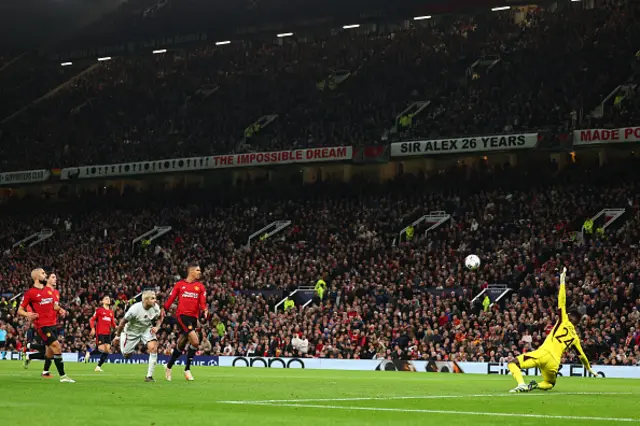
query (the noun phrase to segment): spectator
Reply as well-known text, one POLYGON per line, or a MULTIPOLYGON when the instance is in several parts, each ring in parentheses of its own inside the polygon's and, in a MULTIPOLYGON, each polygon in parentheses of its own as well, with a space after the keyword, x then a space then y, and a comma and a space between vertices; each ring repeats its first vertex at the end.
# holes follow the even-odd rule
POLYGON ((0 359, 5 359, 6 352, 7 348, 7 328, 5 324, 3 324, 0 320, 0 359))
POLYGON ((399 139, 487 134, 531 130, 567 131, 579 124, 577 110, 589 117, 609 94, 620 85, 627 85, 624 98, 601 117, 584 121, 612 125, 635 124, 637 99, 635 53, 640 42, 640 33, 634 29, 640 7, 637 2, 598 2, 591 9, 577 3, 535 8, 523 17, 520 10, 464 16, 441 16, 424 25, 369 28, 326 36, 292 37, 276 45, 271 40, 235 42, 225 46, 205 45, 161 55, 116 57, 85 70, 68 67, 20 70, 15 81, 1 86, 0 120, 55 88, 54 92, 4 123, 0 138, 0 172, 222 154, 246 150, 261 151, 341 145, 375 145, 399 139), (347 76, 331 88, 319 91, 317 82, 337 81, 337 76, 347 76), (393 119, 407 110, 411 119, 402 126, 393 119), (270 117, 249 134, 244 133, 263 117, 270 117), (428 102, 424 109, 416 112, 416 102, 428 102), (29 152, 42 153, 34 158, 29 152))

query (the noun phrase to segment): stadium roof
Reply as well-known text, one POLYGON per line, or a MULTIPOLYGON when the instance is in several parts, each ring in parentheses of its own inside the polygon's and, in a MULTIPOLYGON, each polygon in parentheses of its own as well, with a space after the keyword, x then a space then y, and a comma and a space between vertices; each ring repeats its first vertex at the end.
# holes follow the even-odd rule
POLYGON ((0 47, 7 48, 16 48, 40 46, 50 40, 64 38, 76 30, 95 21, 108 12, 113 10, 125 0, 5 0, 0 3, 0 47))
POLYGON ((82 40, 86 43, 98 44, 121 43, 131 39, 150 38, 168 34, 175 35, 200 31, 215 32, 223 35, 244 34, 263 30, 307 26, 351 23, 356 21, 384 17, 404 17, 451 12, 463 9, 473 9, 522 2, 517 0, 128 0, 7 0, 0 3, 0 47, 9 48, 39 47, 82 40))

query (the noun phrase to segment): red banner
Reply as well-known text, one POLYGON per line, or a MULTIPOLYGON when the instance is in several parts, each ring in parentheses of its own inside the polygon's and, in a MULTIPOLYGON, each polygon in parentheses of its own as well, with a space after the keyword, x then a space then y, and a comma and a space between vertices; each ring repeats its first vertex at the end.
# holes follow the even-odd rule
POLYGON ((608 129, 595 129, 577 130, 573 132, 573 138, 574 146, 594 145, 598 144, 621 143, 627 143, 640 142, 640 127, 626 127, 628 128, 608 129))
POLYGON ((318 148, 298 150, 257 153, 253 153, 229 155, 217 156, 213 157, 214 163, 213 168, 238 167, 243 167, 297 163, 350 160, 352 156, 352 151, 351 147, 333 147, 331 148, 318 148))
POLYGON ((225 155, 202 157, 181 158, 103 165, 95 165, 62 169, 61 174, 61 180, 141 175, 148 174, 220 169, 231 168, 268 166, 301 163, 316 163, 352 160, 354 149, 350 146, 341 146, 282 151, 225 155))

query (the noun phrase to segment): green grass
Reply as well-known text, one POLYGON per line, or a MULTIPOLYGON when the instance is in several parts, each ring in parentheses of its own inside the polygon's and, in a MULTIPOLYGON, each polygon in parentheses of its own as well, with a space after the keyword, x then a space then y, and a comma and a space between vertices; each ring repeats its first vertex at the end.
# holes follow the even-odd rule
POLYGON ((144 425, 148 426, 213 425, 386 425, 390 424, 413 425, 437 424, 442 425, 557 425, 628 424, 620 419, 630 419, 640 424, 640 380, 560 378, 555 389, 547 393, 507 394, 515 384, 510 376, 461 375, 399 372, 360 372, 207 367, 194 367, 195 382, 184 382, 181 366, 174 368, 174 382, 164 382, 164 370, 160 365, 156 371, 157 383, 143 383, 146 365, 105 365, 105 373, 94 373, 92 364, 66 364, 67 371, 78 383, 66 384, 39 378, 41 364, 33 363, 29 370, 23 370, 19 362, 3 361, 0 365, 0 424, 16 426, 40 424, 61 425, 144 425), (248 403, 266 400, 288 400, 280 402, 248 403), (472 413, 507 413, 507 416, 472 413), (524 415, 549 416, 545 417, 528 417, 524 415), (341 399, 362 398, 357 400, 335 400, 341 399))

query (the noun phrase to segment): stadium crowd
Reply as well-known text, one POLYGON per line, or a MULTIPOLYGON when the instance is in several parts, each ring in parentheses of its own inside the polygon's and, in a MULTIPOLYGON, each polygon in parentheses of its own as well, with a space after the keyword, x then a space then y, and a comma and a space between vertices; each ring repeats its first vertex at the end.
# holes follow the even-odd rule
MULTIPOLYGON (((158 55, 121 56, 80 69, 73 67, 49 74, 51 90, 73 71, 82 72, 50 96, 3 124, 0 148, 0 171, 61 167, 227 153, 248 148, 259 151, 329 145, 355 145, 384 143, 398 137, 452 136, 533 129, 569 130, 582 109, 586 116, 616 87, 633 74, 635 54, 640 38, 637 30, 638 2, 598 1, 596 8, 588 10, 580 3, 566 3, 551 11, 539 8, 464 16, 444 16, 410 26, 382 25, 324 35, 311 34, 273 40, 232 41, 229 45, 208 44, 158 55), (396 117, 415 101, 431 102, 409 125, 394 126, 396 117), (257 129, 250 127, 257 119, 274 113, 278 119, 257 129)), ((30 89, 41 88, 41 73, 25 72, 21 79, 30 89)), ((7 88, 11 109, 20 103, 13 101, 14 88, 7 88)), ((34 100, 32 93, 24 103, 34 100)))
MULTIPOLYGON (((121 318, 130 300, 146 288, 156 289, 162 302, 189 262, 196 259, 203 268, 213 320, 202 324, 202 354, 356 358, 502 361, 538 346, 556 320, 557 270, 565 263, 569 268, 569 303, 585 315, 579 328, 587 354, 597 364, 640 365, 640 284, 637 276, 640 230, 637 161, 632 159, 603 169, 576 162, 567 169, 459 167, 429 178, 408 176, 381 186, 359 181, 346 185, 318 183, 311 187, 266 191, 263 183, 205 201, 200 191, 88 195, 49 209, 42 200, 19 201, 0 213, 0 327, 8 331, 8 349, 23 349, 32 336, 28 323, 16 317, 10 298, 26 290, 30 270, 39 266, 58 275, 62 303, 70 313, 60 324, 64 351, 79 352, 93 348, 88 322, 103 294, 116 299, 116 318, 121 318), (448 211, 452 219, 417 241, 393 243, 400 230, 416 218, 431 211, 448 211), (277 303, 298 286, 313 286, 322 278, 328 290, 308 307, 276 308, 277 303), (603 233, 581 237, 581 224, 604 208, 622 208, 628 212, 603 233), (514 291, 500 303, 487 308, 473 298, 488 284, 506 284, 514 291), (292 220, 292 225, 274 236, 243 247, 248 235, 277 219, 292 220), (171 232, 148 245, 132 244, 133 239, 157 225, 170 225, 171 232), (44 227, 55 230, 53 237, 31 248, 12 245, 44 227), (462 260, 470 252, 482 257, 479 271, 465 270, 462 260)), ((30 69, 16 76, 0 75, 0 120, 64 82, 65 86, 1 125, 0 132, 0 171, 35 169, 226 153, 244 149, 264 150, 385 143, 396 138, 434 137, 538 129, 565 132, 574 127, 578 111, 590 112, 620 83, 631 82, 624 99, 592 122, 608 126, 638 125, 637 50, 640 40, 637 2, 601 1, 589 11, 581 4, 565 4, 552 11, 533 7, 516 20, 516 12, 438 18, 406 28, 392 26, 270 41, 236 41, 223 46, 209 45, 152 56, 122 56, 84 68, 30 69), (408 126, 393 120, 413 101, 431 102, 408 126), (252 122, 267 114, 279 115, 271 125, 250 129, 252 122)), ((162 352, 171 353, 179 333, 171 315, 159 335, 162 352)))
MULTIPOLYGON (((0 234, 3 250, 0 277, 0 294, 23 292, 29 285, 29 271, 39 265, 57 274, 62 302, 70 314, 60 322, 64 351, 84 351, 92 346, 88 321, 103 294, 117 299, 116 318, 121 318, 128 301, 144 288, 156 288, 162 302, 191 259, 200 261, 214 321, 202 324, 202 354, 408 359, 501 361, 537 346, 556 320, 558 269, 564 262, 569 268, 568 304, 586 315, 579 329, 586 352, 596 364, 638 364, 640 360, 640 298, 637 274, 640 220, 636 159, 599 169, 578 162, 557 175, 551 167, 545 173, 538 167, 456 168, 427 180, 410 175, 382 186, 357 181, 348 185, 326 184, 268 192, 261 184, 213 201, 201 201, 202 192, 114 195, 108 194, 58 206, 44 214, 41 200, 35 206, 18 203, 1 217, 0 234), (437 210, 449 211, 453 218, 417 242, 392 244, 399 231, 418 215, 437 210), (573 238, 583 221, 604 208, 627 208, 627 215, 600 235, 573 238), (328 289, 308 307, 274 311, 277 303, 290 291, 302 285, 313 286, 322 277, 328 289), (503 283, 514 289, 510 297, 488 309, 471 301, 486 284, 503 283), (249 249, 242 248, 249 233, 276 219, 292 219, 292 226, 263 241, 255 241, 249 249), (55 236, 31 248, 10 248, 15 241, 44 227, 55 229, 55 236), (173 230, 145 248, 131 240, 156 225, 171 225, 173 230), (461 264, 468 253, 478 253, 484 262, 478 271, 469 271, 461 264)), ((30 337, 29 324, 14 317, 12 306, 3 299, 0 326, 8 329, 9 348, 22 348, 30 337)), ((169 354, 179 334, 171 316, 158 334, 162 351, 169 354)))

